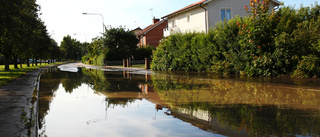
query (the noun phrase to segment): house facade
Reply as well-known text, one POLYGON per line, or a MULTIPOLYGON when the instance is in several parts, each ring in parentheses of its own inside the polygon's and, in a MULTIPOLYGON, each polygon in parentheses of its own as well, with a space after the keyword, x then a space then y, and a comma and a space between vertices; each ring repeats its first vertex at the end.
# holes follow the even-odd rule
MULTIPOLYGON (((243 6, 249 6, 251 0, 202 0, 198 2, 190 5, 172 13, 161 18, 163 19, 167 19, 168 25, 164 30, 164 37, 169 36, 174 33, 197 32, 207 32, 211 27, 215 27, 216 23, 225 20, 229 20, 237 15, 244 16, 248 15, 245 10, 243 6)), ((270 11, 272 11, 275 7, 280 5, 280 2, 276 0, 272 0, 270 3, 270 11)))
POLYGON ((159 43, 159 41, 163 39, 163 29, 166 28, 167 24, 167 20, 165 19, 161 20, 159 19, 155 19, 154 17, 153 22, 153 24, 138 32, 136 34, 139 39, 138 47, 149 45, 151 46, 158 47, 159 43))

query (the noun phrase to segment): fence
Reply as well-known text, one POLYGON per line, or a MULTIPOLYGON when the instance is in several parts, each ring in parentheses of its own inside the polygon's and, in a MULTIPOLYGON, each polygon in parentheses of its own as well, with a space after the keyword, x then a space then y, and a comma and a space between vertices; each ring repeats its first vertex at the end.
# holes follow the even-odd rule
POLYGON ((124 67, 128 67, 143 68, 150 69, 150 59, 146 58, 145 60, 135 60, 127 59, 123 59, 123 61, 106 61, 104 65, 107 66, 111 66, 124 67))

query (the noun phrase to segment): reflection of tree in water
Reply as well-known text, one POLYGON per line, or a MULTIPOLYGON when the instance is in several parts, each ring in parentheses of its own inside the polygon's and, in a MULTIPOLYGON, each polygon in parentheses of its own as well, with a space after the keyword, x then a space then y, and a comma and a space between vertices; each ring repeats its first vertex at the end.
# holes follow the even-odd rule
MULTIPOLYGON (((138 86, 140 82, 141 83, 146 82, 138 76, 133 77, 129 78, 123 76, 123 72, 107 72, 100 70, 81 68, 80 70, 78 67, 78 72, 69 72, 61 71, 56 67, 52 67, 48 69, 42 74, 41 79, 39 100, 39 118, 40 128, 42 127, 43 119, 45 115, 47 115, 51 101, 53 98, 55 93, 58 89, 60 83, 67 93, 71 93, 77 88, 81 86, 84 83, 89 85, 94 91, 98 93, 113 92, 123 92, 127 91, 134 92, 141 92, 138 86)), ((106 99, 106 100, 111 108, 117 105, 120 105, 124 107, 130 103, 134 102, 135 98, 124 98, 118 99, 115 98, 111 99, 106 99)))
POLYGON ((40 91, 39 98, 39 128, 42 128, 42 123, 44 123, 43 119, 45 115, 47 115, 51 101, 55 95, 55 92, 59 89, 59 85, 62 84, 62 85, 65 89, 66 92, 72 93, 74 89, 78 88, 83 82, 87 81, 84 74, 80 72, 76 73, 60 71, 57 67, 53 67, 49 68, 41 75, 39 91, 40 91))
POLYGON ((106 106, 109 108, 113 108, 117 106, 120 106, 124 108, 128 106, 130 104, 136 101, 138 99, 132 98, 106 98, 105 101, 106 101, 108 105, 106 106))
MULTIPOLYGON (((90 78, 88 83, 92 89, 94 89, 95 92, 104 94, 105 93, 126 92, 141 92, 141 89, 137 86, 141 83, 145 83, 145 78, 140 76, 134 76, 126 77, 127 72, 110 72, 93 69, 89 69, 83 68, 82 70, 84 74, 90 77, 90 78)), ((120 106, 125 107, 130 104, 136 100, 136 98, 110 98, 106 97, 106 103, 109 105, 106 107, 110 107, 112 108, 119 105, 120 106)))
POLYGON ((129 78, 123 76, 123 73, 125 72, 109 72, 100 70, 92 69, 87 69, 83 68, 82 70, 84 74, 89 76, 90 77, 89 84, 94 91, 97 92, 123 92, 127 91, 134 92, 141 92, 141 91, 138 86, 141 83, 145 83, 145 80, 143 79, 139 79, 139 76, 133 76, 129 78))
POLYGON ((220 129, 214 126, 225 127, 238 131, 245 131, 251 136, 292 136, 299 135, 320 136, 320 113, 319 109, 320 103, 320 93, 316 91, 312 91, 301 89, 287 88, 272 85, 256 83, 206 79, 207 80, 196 79, 189 77, 174 76, 170 75, 153 75, 153 84, 154 88, 162 100, 166 101, 172 110, 173 115, 203 129, 210 128, 213 130, 220 129), (197 125, 196 121, 188 120, 185 115, 199 116, 200 117, 208 114, 208 121, 211 126, 197 125))

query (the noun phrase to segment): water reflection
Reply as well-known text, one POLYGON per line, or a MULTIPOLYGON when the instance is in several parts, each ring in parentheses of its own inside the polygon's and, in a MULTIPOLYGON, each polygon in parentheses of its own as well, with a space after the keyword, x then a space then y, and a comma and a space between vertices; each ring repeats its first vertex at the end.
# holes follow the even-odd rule
POLYGON ((108 135, 117 136, 300 136, 320 136, 320 93, 317 86, 299 85, 274 84, 265 82, 250 82, 258 80, 246 80, 238 78, 222 78, 218 79, 211 76, 201 76, 193 74, 184 75, 178 74, 164 74, 140 75, 128 72, 104 71, 94 69, 78 68, 76 72, 68 72, 62 71, 55 66, 42 75, 40 87, 40 104, 39 119, 41 135, 56 136, 104 136, 108 135), (70 120, 77 125, 66 132, 60 127, 70 120), (88 128, 94 124, 95 128, 88 128), (53 131, 64 132, 59 134, 53 131), (59 121, 56 117, 62 117, 59 121), (69 133, 75 131, 80 133, 69 133))

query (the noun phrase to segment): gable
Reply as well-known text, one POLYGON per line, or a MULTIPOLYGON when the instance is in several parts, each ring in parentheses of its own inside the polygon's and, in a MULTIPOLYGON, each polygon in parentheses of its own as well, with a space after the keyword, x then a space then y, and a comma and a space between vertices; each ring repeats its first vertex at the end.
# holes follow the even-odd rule
POLYGON ((157 27, 163 23, 164 23, 168 20, 165 19, 164 20, 158 21, 158 22, 151 25, 150 25, 144 29, 140 31, 135 35, 139 36, 144 35, 153 29, 157 27))

